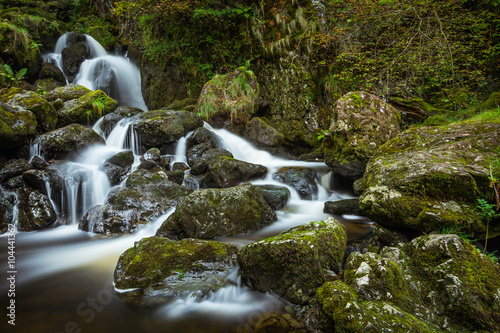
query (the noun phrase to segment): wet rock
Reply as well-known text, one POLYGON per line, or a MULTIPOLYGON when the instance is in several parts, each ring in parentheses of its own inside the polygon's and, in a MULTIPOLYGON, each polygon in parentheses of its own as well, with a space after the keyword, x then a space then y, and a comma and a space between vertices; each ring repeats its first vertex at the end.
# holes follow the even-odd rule
MULTIPOLYGON (((470 232, 479 233, 486 231, 486 222, 476 213, 477 199, 491 196, 489 176, 491 163, 498 158, 498 147, 500 143, 500 124, 492 122, 483 123, 462 123, 439 127, 430 127, 410 128, 382 146, 368 164, 365 175, 357 186, 363 191, 360 197, 360 207, 367 215, 383 226, 396 229, 436 230, 442 227, 462 228, 470 232)), ((490 236, 500 233, 500 222, 495 220, 490 225, 490 236)))
POLYGON ((329 128, 329 136, 325 136, 324 148, 325 162, 335 173, 353 181, 362 177, 369 158, 377 151, 378 147, 397 135, 400 131, 400 115, 399 111, 376 96, 363 92, 351 92, 339 99, 335 104, 333 119, 329 128))
POLYGON ((90 58, 90 53, 87 47, 86 42, 86 36, 79 34, 74 34, 73 32, 72 36, 69 36, 67 40, 68 46, 62 50, 62 56, 63 70, 69 82, 73 82, 79 70, 81 63, 86 60, 90 58))
POLYGON ((19 208, 18 217, 18 231, 30 231, 42 229, 49 226, 56 221, 57 215, 48 196, 38 191, 28 187, 24 187, 18 191, 19 208))
POLYGON ((5 233, 8 229, 9 224, 13 224, 13 212, 15 201, 13 195, 3 190, 0 190, 0 233, 5 233))
POLYGON ((160 163, 161 165, 161 156, 160 152, 158 148, 151 148, 145 153, 140 157, 141 162, 146 161, 150 161, 154 162, 159 165, 160 163))
POLYGON ((86 148, 96 144, 105 144, 104 139, 91 129, 79 124, 72 124, 41 135, 36 138, 35 142, 40 145, 42 154, 47 159, 70 159, 75 157, 86 148))
POLYGON ((91 92, 88 88, 80 85, 75 85, 71 84, 56 88, 49 92, 45 95, 45 99, 50 102, 57 100, 61 100, 64 102, 74 99, 77 99, 91 92))
POLYGON ((35 137, 37 132, 37 125, 36 116, 30 111, 13 108, 7 104, 0 102, 0 141, 3 143, 0 147, 0 151, 6 153, 15 153, 17 149, 30 143, 28 142, 35 137))
POLYGON ((27 170, 32 168, 31 164, 26 160, 24 159, 16 159, 14 160, 10 160, 1 166, 0 171, 0 183, 5 181, 9 179, 23 174, 27 170))
POLYGON ((254 289, 264 292, 274 292, 295 304, 305 304, 314 294, 317 288, 321 286, 330 275, 329 271, 339 271, 345 254, 347 236, 345 227, 333 218, 328 218, 319 222, 310 222, 281 233, 277 236, 258 241, 244 247, 238 252, 238 263, 240 267, 240 273, 244 283, 254 289))
POLYGON ((39 75, 40 80, 41 79, 51 79, 59 83, 64 85, 66 83, 66 79, 63 73, 58 67, 51 63, 45 62, 43 62, 39 75))
POLYGON ((181 170, 174 170, 172 171, 167 171, 167 175, 169 179, 181 185, 183 184, 185 175, 185 172, 181 170))
POLYGON ((265 201, 260 192, 253 185, 248 184, 224 189, 202 189, 194 192, 180 201, 174 213, 170 215, 158 230, 156 235, 173 239, 191 238, 206 239, 243 234, 258 230, 276 220, 276 215, 265 201))
POLYGON ((389 246, 396 246, 400 243, 404 243, 408 240, 406 236, 402 233, 397 231, 390 230, 384 227, 379 225, 375 225, 374 229, 374 233, 383 244, 389 246))
POLYGON ((278 170, 272 177, 273 179, 284 183, 296 189, 298 193, 303 200, 311 200, 317 196, 318 192, 317 181, 317 175, 315 171, 311 169, 302 167, 283 167, 278 170))
POLYGON ((257 189, 261 192, 265 200, 273 210, 278 210, 285 207, 290 198, 291 193, 288 188, 274 185, 256 185, 257 189))
POLYGON ((191 168, 190 173, 194 175, 200 175, 206 173, 208 167, 211 162, 221 157, 227 157, 231 158, 233 157, 232 153, 225 149, 218 148, 214 148, 210 142, 205 142, 192 147, 188 150, 186 155, 187 159, 187 162, 191 168))
POLYGON ((32 166, 39 170, 43 170, 50 164, 40 157, 41 156, 36 155, 32 157, 31 162, 32 166))
POLYGON ((143 112, 143 110, 134 107, 124 106, 118 106, 118 108, 114 111, 105 115, 102 122, 100 127, 102 131, 108 135, 118 123, 121 120, 125 118, 130 118, 135 116, 143 112))
POLYGON ((84 125, 90 125, 103 116, 115 110, 118 106, 118 102, 105 94, 102 90, 97 90, 88 93, 78 98, 67 101, 61 108, 57 110, 57 114, 58 118, 57 122, 57 126, 60 127, 76 123, 84 125))
POLYGON ((190 132, 199 127, 203 126, 203 121, 195 114, 185 111, 176 111, 154 110, 141 113, 137 122, 135 123, 134 128, 139 136, 140 136, 141 144, 146 150, 152 148, 156 147, 163 151, 161 148, 178 140, 190 132))
MULTIPOLYGON (((149 288, 154 290, 154 295, 160 293, 166 296, 185 296, 190 293, 206 294, 223 286, 218 280, 228 273, 237 264, 235 259, 237 250, 235 245, 218 242, 192 239, 186 239, 175 241, 160 237, 149 237, 143 239, 127 250, 120 257, 114 273, 115 287, 121 289, 139 288, 143 290, 149 288), (213 283, 214 279, 217 283, 213 283)), ((146 290, 146 293, 151 293, 151 290, 146 290)))
POLYGON ((219 157, 212 160, 209 164, 205 175, 203 179, 202 184, 206 187, 220 188, 236 186, 242 182, 263 177, 267 174, 268 170, 265 166, 242 161, 229 157, 219 157))
POLYGON ((152 170, 159 167, 159 165, 155 163, 156 162, 150 160, 146 160, 146 161, 141 162, 137 168, 137 169, 152 170))
POLYGON ((26 171, 22 174, 22 176, 23 180, 27 183, 26 184, 35 189, 40 191, 41 193, 45 193, 46 195, 46 180, 48 180, 48 178, 45 172, 40 170, 35 169, 31 169, 26 171))
POLYGON ((343 215, 347 214, 352 215, 363 215, 359 207, 359 201, 356 197, 355 199, 346 199, 335 201, 329 201, 325 202, 324 211, 326 213, 334 215, 343 215))
POLYGON ((107 175, 111 185, 118 185, 124 180, 131 169, 131 167, 134 162, 134 156, 132 151, 123 151, 125 152, 120 152, 107 159, 100 167, 107 175))
POLYGON ((205 143, 209 143, 212 148, 223 148, 221 140, 215 133, 203 127, 199 127, 186 140, 186 150, 190 150, 193 147, 205 143))
POLYGON ((244 137, 261 148, 279 148, 283 144, 284 140, 284 136, 278 131, 273 127, 269 125, 265 122, 259 118, 252 118, 247 124, 245 128, 244 137))

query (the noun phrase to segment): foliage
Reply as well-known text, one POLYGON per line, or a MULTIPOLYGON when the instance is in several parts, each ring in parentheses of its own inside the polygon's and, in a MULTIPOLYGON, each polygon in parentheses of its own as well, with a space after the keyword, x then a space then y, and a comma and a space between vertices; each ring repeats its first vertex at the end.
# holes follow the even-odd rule
POLYGON ((499 216, 500 215, 496 213, 495 208, 496 204, 489 204, 487 200, 483 199, 477 199, 478 204, 476 207, 476 211, 477 215, 487 222, 485 241, 484 251, 486 251, 488 238, 489 227, 489 223, 495 218, 499 216))
POLYGON ((8 64, 3 64, 0 68, 0 75, 7 78, 9 81, 10 79, 10 84, 6 84, 8 86, 12 85, 17 86, 19 81, 22 80, 27 73, 27 68, 23 68, 18 72, 16 74, 8 64))

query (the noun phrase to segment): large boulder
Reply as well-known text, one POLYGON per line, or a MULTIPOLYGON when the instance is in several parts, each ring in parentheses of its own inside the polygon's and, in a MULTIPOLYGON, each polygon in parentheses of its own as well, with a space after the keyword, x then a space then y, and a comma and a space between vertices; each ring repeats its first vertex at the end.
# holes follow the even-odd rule
POLYGON ((333 172, 349 180, 354 181, 362 177, 369 159, 381 145, 398 134, 400 130, 399 122, 401 117, 399 111, 376 96, 363 92, 351 92, 339 99, 336 103, 332 120, 329 129, 329 135, 325 137, 324 148, 325 162, 331 168, 333 172))
POLYGON ((173 239, 191 238, 206 239, 243 234, 258 230, 276 220, 276 214, 265 201, 260 192, 252 185, 247 184, 223 189, 201 189, 194 192, 180 201, 174 213, 170 215, 158 230, 156 235, 173 239))
POLYGON ((57 126, 60 127, 75 123, 86 125, 90 125, 103 116, 115 110, 118 106, 118 102, 105 94, 102 90, 95 90, 97 91, 92 91, 82 96, 77 99, 73 99, 65 102, 61 108, 57 110, 58 119, 57 122, 57 126))
POLYGON ((396 247, 384 247, 379 254, 354 252, 350 255, 346 262, 343 281, 326 282, 317 292, 316 298, 322 311, 335 323, 335 330, 358 332, 379 332, 391 327, 396 332, 486 331, 499 333, 500 321, 500 265, 496 263, 456 235, 444 235, 434 234, 418 237, 408 243, 402 243, 396 247))
POLYGON ((310 222, 281 233, 277 236, 255 242, 242 248, 238 254, 238 262, 243 282, 252 288, 264 292, 273 292, 296 304, 305 304, 314 294, 316 290, 327 280, 334 277, 340 270, 346 249, 347 234, 345 227, 332 217, 319 222, 310 222))
POLYGON ((137 230, 140 226, 154 221, 173 207, 175 207, 180 199, 188 195, 193 191, 190 188, 180 185, 169 179, 164 169, 157 167, 150 170, 143 169, 139 169, 131 173, 127 179, 124 186, 116 189, 110 193, 104 205, 99 205, 91 208, 83 218, 79 226, 81 230, 102 234, 110 236, 132 233, 137 230))
POLYGON ((93 145, 100 144, 105 144, 105 140, 94 131, 92 129, 79 124, 72 124, 41 135, 34 140, 34 143, 40 145, 42 154, 47 160, 54 159, 70 159, 75 157, 83 150, 93 145))
POLYGON ((259 118, 252 118, 246 125, 244 134, 245 138, 246 138, 257 146, 264 149, 269 148, 279 148, 283 144, 284 140, 284 135, 274 128, 259 118))
POLYGON ((0 101, 8 104, 13 107, 21 110, 24 109, 30 111, 35 115, 37 122, 37 128, 39 132, 44 132, 52 130, 56 128, 57 118, 56 112, 48 101, 38 94, 32 91, 28 91, 14 88, 14 89, 5 90, 3 94, 0 97, 0 101))
POLYGON ((287 187, 283 186, 269 185, 256 185, 257 189, 261 192, 265 200, 273 210, 278 210, 286 206, 289 200, 291 195, 290 191, 287 187))
POLYGON ((22 187, 17 191, 18 201, 18 231, 30 231, 42 229, 50 225, 56 221, 57 215, 50 199, 47 195, 37 190, 35 190, 30 187, 22 187))
POLYGON ((59 99, 63 102, 65 102, 73 99, 77 99, 91 92, 91 90, 83 86, 79 85, 69 84, 71 85, 67 85, 60 87, 58 87, 50 91, 45 95, 45 99, 50 102, 52 102, 59 99))
POLYGON ((318 195, 317 173, 313 170, 309 168, 301 167, 283 167, 276 171, 276 173, 272 175, 272 179, 279 181, 288 185, 294 188, 298 193, 300 197, 304 200, 312 200, 318 195))
MULTIPOLYGON (((357 191, 362 191, 360 198, 360 207, 368 216, 384 226, 398 228, 408 228, 428 231, 450 226, 470 232, 485 232, 487 219, 482 219, 476 208, 478 198, 490 198, 492 191, 489 178, 490 172, 497 173, 496 169, 492 170, 492 162, 498 159, 498 148, 500 144, 500 123, 462 123, 441 127, 429 127, 411 128, 383 145, 369 163, 362 181, 355 183, 357 191)), ((489 225, 491 235, 500 231, 498 218, 489 225)))
POLYGON ((0 147, 0 151, 7 153, 13 153, 22 146, 29 144, 30 140, 36 136, 37 130, 37 123, 36 116, 30 111, 22 109, 13 108, 7 104, 0 102, 0 140, 2 144, 0 147))
POLYGON ((186 154, 187 162, 191 169, 190 172, 193 175, 200 175, 206 173, 210 163, 223 157, 234 158, 231 152, 225 149, 221 148, 214 148, 212 142, 205 142, 194 146, 189 149, 186 154))
POLYGON ((27 160, 20 158, 22 159, 16 159, 10 160, 6 162, 0 166, 0 183, 1 183, 9 179, 23 174, 27 170, 32 168, 32 166, 27 160))
POLYGON ((145 150, 156 147, 160 149, 165 154, 164 150, 169 148, 169 146, 182 137, 199 127, 203 126, 203 122, 201 118, 191 112, 183 111, 161 110, 152 110, 140 114, 139 119, 133 126, 140 138, 141 145, 145 150))
POLYGON ((210 162, 208 166, 207 171, 202 181, 203 185, 206 187, 222 188, 236 186, 242 182, 263 177, 267 174, 268 170, 265 166, 242 161, 229 157, 218 157, 210 162))
POLYGON ((117 125, 119 121, 125 118, 129 118, 137 115, 143 112, 143 110, 134 107, 124 106, 118 106, 118 108, 114 111, 105 115, 100 126, 101 131, 107 135, 109 135, 115 126, 117 125))
POLYGON ((186 150, 190 150, 193 147, 202 144, 209 143, 212 148, 223 148, 222 142, 220 137, 212 131, 209 130, 204 127, 200 127, 195 130, 186 140, 186 150))
POLYGON ((127 250, 120 256, 114 274, 114 283, 116 288, 125 289, 138 288, 150 293, 153 289, 155 295, 161 294, 167 296, 185 296, 191 293, 206 294, 223 286, 223 279, 236 264, 236 255, 237 249, 236 245, 213 241, 190 239, 175 241, 155 236, 143 239, 127 250))
POLYGON ((69 82, 73 82, 80 68, 81 63, 86 60, 90 58, 90 52, 86 42, 86 37, 81 34, 70 33, 70 34, 67 40, 67 46, 62 50, 61 57, 63 65, 63 71, 69 82))
POLYGON ((130 171, 131 167, 134 162, 134 156, 132 151, 128 150, 128 151, 119 152, 106 160, 101 166, 100 164, 100 169, 104 171, 108 177, 111 185, 117 185, 121 183, 125 178, 130 171))
POLYGON ((242 126, 242 130, 250 119, 256 106, 256 99, 259 94, 259 87, 254 73, 244 67, 239 67, 235 71, 222 75, 216 75, 208 82, 204 86, 194 111, 216 127, 225 127, 233 130, 242 126))

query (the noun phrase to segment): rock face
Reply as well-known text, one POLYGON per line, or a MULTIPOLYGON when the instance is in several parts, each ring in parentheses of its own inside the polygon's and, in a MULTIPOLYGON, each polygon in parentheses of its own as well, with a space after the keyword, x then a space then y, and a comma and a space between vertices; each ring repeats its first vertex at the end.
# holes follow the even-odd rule
POLYGON ((248 184, 224 189, 202 189, 194 192, 180 201, 175 210, 157 231, 157 235, 173 239, 191 238, 208 239, 247 233, 258 230, 276 220, 276 215, 265 201, 261 193, 253 186, 248 184))
POLYGON ((218 188, 223 188, 235 186, 245 181, 262 177, 267 174, 268 170, 265 166, 242 161, 229 157, 219 157, 212 160, 208 165, 207 171, 202 182, 205 187, 218 188))
POLYGON ((90 125, 92 124, 101 117, 115 110, 118 106, 118 102, 113 99, 100 90, 96 90, 88 93, 78 98, 67 101, 57 112, 58 118, 57 125, 60 127, 75 123, 86 125, 90 125))
POLYGON ((254 73, 244 67, 240 67, 233 72, 223 75, 217 75, 204 85, 197 104, 194 111, 201 115, 210 123, 216 127, 223 127, 231 129, 235 126, 244 125, 249 121, 254 111, 256 104, 256 99, 259 93, 259 87, 254 73))
POLYGON ((223 278, 236 264, 236 255, 237 249, 235 245, 218 242, 192 239, 186 239, 175 241, 159 237, 149 237, 143 239, 131 248, 124 252, 120 257, 114 273, 114 280, 116 288, 122 289, 139 288, 143 290, 152 287, 157 295, 159 289, 164 296, 183 296, 193 292, 206 294, 223 286, 223 278))
POLYGON ((175 207, 178 201, 192 192, 190 188, 180 185, 169 179, 164 169, 156 167, 150 170, 139 169, 130 174, 126 182, 124 187, 117 189, 109 194, 107 200, 104 205, 99 205, 94 207, 89 210, 82 220, 79 226, 81 230, 93 232, 110 236, 132 233, 142 225, 153 221, 173 207, 175 207))
POLYGON ((194 114, 186 111, 156 110, 140 113, 139 120, 135 123, 134 128, 140 137, 142 147, 145 150, 156 147, 163 153, 168 146, 196 128, 203 126, 203 120, 194 114))
POLYGON ((311 169, 302 167, 282 167, 273 175, 273 179, 277 180, 291 186, 292 187, 297 190, 298 193, 303 200, 311 200, 318 195, 318 190, 317 183, 316 181, 317 175, 315 171, 311 169))
POLYGON ((401 118, 399 111, 376 96, 363 92, 351 92, 339 99, 335 105, 333 118, 329 128, 330 135, 325 137, 324 152, 326 164, 331 168, 333 172, 353 181, 362 177, 368 160, 382 144, 397 135, 400 131, 399 123, 401 118))
POLYGON ((53 159, 70 159, 78 155, 79 152, 92 145, 97 144, 105 144, 104 139, 91 129, 79 124, 72 124, 44 134, 37 137, 35 143, 41 144, 40 145, 43 156, 48 160, 53 159))
POLYGON ((274 128, 259 118, 252 118, 247 124, 245 128, 244 136, 258 147, 265 149, 266 148, 279 148, 283 144, 284 140, 284 135, 274 128))
POLYGON ((316 298, 322 311, 335 323, 335 331, 358 331, 379 332, 388 327, 393 328, 395 332, 414 332, 467 331, 485 331, 498 332, 500 317, 499 307, 500 283, 500 265, 492 261, 456 235, 436 235, 420 236, 409 243, 394 247, 385 247, 379 254, 371 253, 353 253, 347 260, 344 273, 344 281, 327 282, 317 291, 316 298))
MULTIPOLYGON (((475 210, 478 198, 488 198, 491 194, 489 183, 490 163, 498 158, 500 123, 466 123, 449 125, 445 127, 425 127, 409 129, 382 146, 377 154, 369 161, 364 178, 356 184, 357 189, 363 192, 360 198, 360 207, 369 216, 379 223, 388 227, 407 228, 422 230, 435 230, 444 226, 452 226, 472 232, 484 232, 486 228, 485 221, 480 218, 475 210)), ((493 229, 498 229, 498 222, 493 222, 490 226, 490 235, 493 229)))
POLYGON ((339 272, 346 249, 346 242, 347 236, 345 227, 333 218, 328 218, 320 222, 310 222, 281 233, 277 236, 255 242, 242 248, 238 254, 238 263, 243 281, 252 288, 264 292, 273 292, 296 304, 305 304, 314 294, 317 288, 321 286, 326 280, 335 276, 334 271, 339 272))

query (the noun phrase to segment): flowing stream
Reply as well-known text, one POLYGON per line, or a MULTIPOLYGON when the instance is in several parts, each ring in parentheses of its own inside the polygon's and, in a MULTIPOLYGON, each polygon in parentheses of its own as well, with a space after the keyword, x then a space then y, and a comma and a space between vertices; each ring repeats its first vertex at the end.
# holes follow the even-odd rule
MULTIPOLYGON (((0 332, 215 332, 234 332, 251 331, 251 324, 263 314, 284 311, 285 303, 274 296, 253 291, 241 283, 236 266, 230 276, 233 284, 220 290, 201 301, 191 297, 173 299, 167 304, 148 305, 140 306, 126 301, 126 294, 113 288, 113 272, 120 254, 140 239, 153 235, 172 210, 132 235, 113 238, 104 238, 98 235, 78 230, 77 223, 90 207, 103 203, 111 187, 105 175, 98 167, 105 159, 123 150, 130 149, 136 156, 135 167, 139 162, 138 141, 133 130, 133 119, 124 119, 108 134, 103 133, 97 123, 93 128, 106 139, 106 145, 92 146, 76 160, 65 165, 67 171, 64 191, 56 193, 48 187, 59 215, 67 223, 35 232, 17 232, 15 257, 17 273, 15 286, 16 318, 15 331, 3 319, 0 323, 0 332)), ((264 151, 257 149, 243 139, 225 130, 213 129, 205 125, 219 136, 226 147, 237 159, 264 165, 270 170, 265 179, 255 180, 254 184, 281 184, 272 179, 272 174, 282 166, 302 166, 314 169, 318 175, 318 196, 312 200, 301 200, 297 192, 291 187, 291 198, 286 207, 277 212, 278 221, 250 235, 227 237, 220 240, 233 243, 240 247, 260 239, 274 235, 306 222, 321 220, 330 215, 323 213, 324 202, 353 197, 352 193, 332 188, 328 169, 323 162, 304 162, 287 160, 275 157, 264 151)), ((372 226, 365 218, 356 216, 337 216, 339 220, 347 226, 350 240, 360 238, 371 230, 372 226)), ((3 272, 7 272, 7 246, 8 238, 6 234, 0 236, 0 266, 3 272)), ((186 162, 186 138, 182 138, 178 144, 173 160, 186 162)), ((8 286, 2 282, 1 299, 7 298, 8 286)), ((107 60, 109 56, 96 54, 96 59, 107 60)), ((93 65, 83 63, 82 70, 87 71, 93 65)), ((31 154, 39 154, 39 147, 32 147, 31 154)), ((86 76, 81 73, 81 81, 86 76)))

